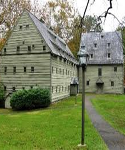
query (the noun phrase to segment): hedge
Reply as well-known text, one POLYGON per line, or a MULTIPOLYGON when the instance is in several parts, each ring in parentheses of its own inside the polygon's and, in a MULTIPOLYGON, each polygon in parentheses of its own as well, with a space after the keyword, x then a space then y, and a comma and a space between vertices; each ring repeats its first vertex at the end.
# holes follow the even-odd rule
POLYGON ((10 104, 12 108, 12 109, 17 110, 27 110, 31 109, 38 108, 46 107, 50 105, 50 91, 48 89, 44 89, 36 88, 37 89, 24 90, 20 90, 14 93, 13 94, 10 100, 10 104))
POLYGON ((2 83, 0 83, 0 108, 4 108, 5 106, 4 107, 5 103, 5 94, 4 87, 2 83))

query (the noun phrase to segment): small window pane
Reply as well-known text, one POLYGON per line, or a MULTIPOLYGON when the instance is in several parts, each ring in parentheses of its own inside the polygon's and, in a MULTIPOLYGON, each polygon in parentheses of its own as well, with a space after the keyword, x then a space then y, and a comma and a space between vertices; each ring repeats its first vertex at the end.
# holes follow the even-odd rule
POLYGON ((7 71, 7 67, 4 67, 4 72, 6 75, 7 71))
POLYGON ((26 29, 30 28, 29 27, 29 25, 26 25, 26 29))
POLYGON ((35 45, 32 45, 32 49, 36 48, 35 47, 35 45))
POLYGON ((16 67, 13 67, 13 73, 16 73, 16 67))
POLYGON ((114 72, 117 72, 117 67, 114 67, 114 72))
POLYGON ((46 46, 43 46, 43 50, 46 50, 46 46))
POLYGON ((4 86, 4 91, 6 91, 6 86, 4 86))
POLYGON ((110 43, 106 44, 108 45, 109 48, 111 44, 110 43))
POLYGON ((28 52, 31 52, 31 46, 28 46, 28 52))
POLYGON ((26 67, 24 67, 24 71, 26 74, 26 67))
POLYGON ((114 86, 114 81, 111 81, 111 86, 114 86))
POLYGON ((19 30, 22 30, 22 26, 18 27, 21 29, 19 30))
POLYGON ((15 91, 15 87, 13 87, 12 90, 15 91))
POLYGON ((4 48, 4 53, 6 53, 6 48, 4 48))
POLYGON ((108 54, 108 58, 112 57, 111 56, 109 52, 108 54))
POLYGON ((98 76, 102 76, 102 68, 98 68, 98 76))
POLYGON ((94 47, 96 48, 97 47, 97 43, 94 43, 94 47))
POLYGON ((88 82, 87 80, 86 85, 89 86, 89 81, 88 82))
POLYGON ((34 67, 31 67, 31 72, 34 72, 34 67))
POLYGON ((20 50, 20 46, 17 46, 17 52, 21 51, 20 50))

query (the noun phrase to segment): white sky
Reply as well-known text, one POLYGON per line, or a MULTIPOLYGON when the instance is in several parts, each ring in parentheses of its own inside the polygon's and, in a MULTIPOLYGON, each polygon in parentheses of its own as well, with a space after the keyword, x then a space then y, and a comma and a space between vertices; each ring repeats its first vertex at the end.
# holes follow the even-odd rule
MULTIPOLYGON (((91 4, 93 1, 94 0, 90 0, 90 3, 88 8, 87 11, 86 15, 93 15, 91 16, 95 15, 99 16, 100 15, 105 11, 106 11, 109 6, 109 1, 107 0, 95 0, 95 2, 92 6, 91 4)), ((125 18, 125 0, 114 0, 112 1, 113 7, 110 11, 112 13, 121 21, 124 16, 125 18)), ((103 26, 104 31, 112 31, 116 29, 119 23, 118 22, 113 16, 109 16, 109 14, 106 19, 106 22, 102 24, 103 26)), ((75 2, 75 7, 79 9, 78 10, 81 16, 82 16, 87 2, 87 0, 74 0, 75 2)), ((48 1, 49 0, 37 0, 42 4, 48 1)), ((69 0, 71 1, 73 0, 69 0)))

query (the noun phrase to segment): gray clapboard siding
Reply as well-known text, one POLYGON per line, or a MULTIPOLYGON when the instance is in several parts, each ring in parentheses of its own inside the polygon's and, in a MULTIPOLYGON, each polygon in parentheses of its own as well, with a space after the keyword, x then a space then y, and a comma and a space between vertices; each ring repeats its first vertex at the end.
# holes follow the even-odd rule
MULTIPOLYGON (((97 65, 88 65, 87 68, 85 75, 85 85, 88 80, 89 82, 89 86, 86 85, 85 88, 86 92, 92 92, 96 93, 98 89, 97 88, 96 82, 98 79, 99 78, 104 82, 103 89, 102 93, 117 93, 122 94, 123 92, 123 67, 122 65, 104 65, 100 68, 102 68, 102 76, 100 77, 98 77, 98 70, 99 66, 97 65), (114 67, 115 67, 117 66, 117 72, 114 72, 114 67), (115 82, 114 83, 114 86, 111 86, 111 81, 115 82)), ((82 89, 82 76, 81 78, 82 72, 81 74, 81 69, 80 67, 79 80, 79 89, 81 93, 82 89)))

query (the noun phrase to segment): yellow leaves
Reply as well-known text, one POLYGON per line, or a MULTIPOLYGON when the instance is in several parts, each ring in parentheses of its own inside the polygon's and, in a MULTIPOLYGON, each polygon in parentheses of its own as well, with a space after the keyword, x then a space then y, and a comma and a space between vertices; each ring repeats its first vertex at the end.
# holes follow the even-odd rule
POLYGON ((1 38, 3 39, 0 39, 0 52, 1 50, 4 45, 6 41, 5 38, 1 38))

